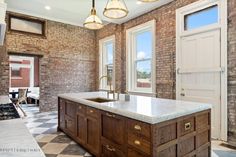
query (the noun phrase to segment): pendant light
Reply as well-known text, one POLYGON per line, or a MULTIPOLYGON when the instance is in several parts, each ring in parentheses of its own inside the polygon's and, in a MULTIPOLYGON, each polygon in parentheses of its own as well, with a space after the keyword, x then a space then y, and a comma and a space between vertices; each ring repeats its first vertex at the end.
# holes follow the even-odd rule
POLYGON ((139 0, 137 1, 144 2, 155 2, 159 0, 139 0))
POLYGON ((125 0, 108 0, 107 3, 107 4, 105 8, 103 13, 104 15, 105 16, 112 19, 119 19, 127 16, 128 14, 128 10, 124 1, 125 0))
POLYGON ((95 0, 92 0, 92 7, 89 17, 88 16, 84 23, 84 27, 86 27, 86 28, 94 30, 101 29, 103 26, 101 19, 97 16, 95 6, 95 0))

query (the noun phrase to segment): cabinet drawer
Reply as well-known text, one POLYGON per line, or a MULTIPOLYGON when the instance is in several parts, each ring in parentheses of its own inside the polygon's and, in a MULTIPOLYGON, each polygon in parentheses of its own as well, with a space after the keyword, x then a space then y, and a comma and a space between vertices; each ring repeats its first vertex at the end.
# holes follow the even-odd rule
POLYGON ((121 150, 113 145, 109 144, 111 143, 102 142, 101 155, 103 157, 125 157, 125 153, 121 150))
POLYGON ((124 117, 120 116, 110 113, 106 112, 102 112, 101 119, 102 128, 101 133, 102 137, 103 137, 108 140, 114 142, 116 144, 120 145, 124 145, 126 142, 125 133, 126 135, 125 126, 125 121, 124 117))
POLYGON ((145 139, 142 137, 135 134, 129 132, 128 135, 128 144, 133 147, 149 155, 150 155, 150 151, 151 153, 150 149, 151 145, 150 147, 150 142, 145 139))
POLYGON ((195 127, 194 117, 190 117, 185 119, 184 119, 180 121, 179 122, 179 132, 180 136, 181 136, 185 135, 194 131, 195 127))
POLYGON ((128 151, 128 153, 127 157, 148 157, 144 155, 143 154, 138 152, 134 150, 129 148, 128 151))
POLYGON ((77 113, 80 114, 85 114, 86 112, 86 106, 79 104, 78 103, 77 109, 77 113))
POLYGON ((138 134, 142 135, 148 138, 150 138, 150 125, 145 123, 134 120, 129 119, 127 123, 128 127, 127 125, 129 131, 134 132, 138 134))
POLYGON ((99 110, 89 107, 87 107, 86 110, 87 115, 95 118, 99 118, 99 110))

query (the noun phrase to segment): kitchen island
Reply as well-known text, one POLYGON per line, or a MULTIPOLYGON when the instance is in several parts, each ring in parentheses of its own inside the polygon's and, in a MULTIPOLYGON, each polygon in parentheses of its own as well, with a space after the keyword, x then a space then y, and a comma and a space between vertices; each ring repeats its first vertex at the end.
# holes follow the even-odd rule
POLYGON ((88 92, 86 93, 71 93, 59 95, 58 106, 59 114, 58 129, 63 131, 81 145, 97 157, 183 157, 201 157, 210 157, 211 153, 210 133, 211 129, 210 117, 211 111, 211 105, 189 102, 153 98, 149 97, 131 95, 129 101, 125 101, 124 95, 120 95, 120 100, 116 101, 106 99, 108 93, 104 92, 88 92))

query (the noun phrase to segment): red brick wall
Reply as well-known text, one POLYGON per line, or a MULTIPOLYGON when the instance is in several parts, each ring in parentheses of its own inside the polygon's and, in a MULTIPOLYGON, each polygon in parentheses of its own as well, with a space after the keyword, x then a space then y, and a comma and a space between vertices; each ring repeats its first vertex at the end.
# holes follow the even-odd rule
POLYGON ((29 78, 30 74, 30 69, 28 68, 21 68, 20 71, 20 77, 11 77, 11 87, 29 87, 30 85, 30 76, 29 78))
MULTIPOLYGON (((172 2, 143 15, 129 21, 125 23, 120 25, 110 24, 106 26, 102 29, 96 32, 97 48, 97 52, 99 46, 98 41, 103 38, 115 34, 116 39, 115 44, 116 50, 115 54, 116 60, 116 87, 121 87, 122 91, 125 91, 126 85, 126 39, 125 41, 126 34, 126 30, 151 20, 156 19, 156 64, 157 62, 156 69, 156 89, 157 97, 164 98, 168 98, 175 99, 175 49, 176 51, 175 40, 176 31, 175 22, 176 24, 175 17, 175 13, 176 9, 196 1, 198 0, 177 0, 172 2)), ((98 65, 98 59, 97 62, 98 65)))
POLYGON ((232 145, 236 146, 236 1, 234 0, 228 0, 228 140, 232 145))
POLYGON ((61 93, 74 92, 78 92, 95 90, 96 78, 95 69, 96 65, 95 40, 95 32, 84 28, 47 20, 46 31, 46 38, 30 35, 6 31, 6 40, 4 46, 0 48, 0 94, 7 94, 9 86, 9 72, 8 53, 26 54, 33 55, 42 55, 39 59, 39 74, 40 96, 40 110, 43 111, 57 110, 57 95, 61 93))

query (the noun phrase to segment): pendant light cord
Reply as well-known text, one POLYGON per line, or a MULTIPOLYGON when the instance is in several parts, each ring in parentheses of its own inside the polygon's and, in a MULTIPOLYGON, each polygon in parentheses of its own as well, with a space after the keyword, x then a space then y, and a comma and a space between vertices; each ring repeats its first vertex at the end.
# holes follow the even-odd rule
POLYGON ((95 8, 95 0, 92 0, 92 7, 95 8))

